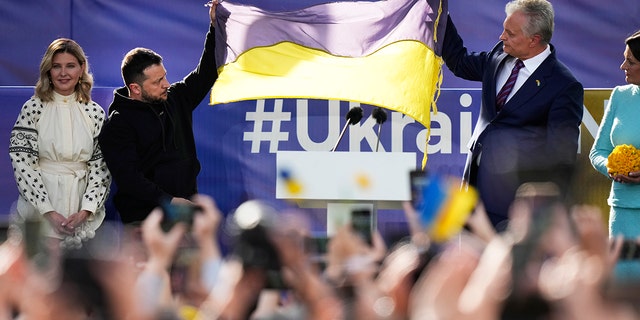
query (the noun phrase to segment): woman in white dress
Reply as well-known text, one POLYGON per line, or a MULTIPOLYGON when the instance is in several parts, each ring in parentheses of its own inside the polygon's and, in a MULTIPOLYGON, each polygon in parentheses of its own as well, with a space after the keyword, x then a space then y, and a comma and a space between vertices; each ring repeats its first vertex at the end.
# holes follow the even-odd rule
POLYGON ((35 88, 35 95, 24 104, 11 133, 9 152, 19 193, 19 197, 16 208, 20 218, 44 217, 42 225, 44 234, 61 242, 62 247, 79 247, 83 240, 92 238, 105 217, 105 205, 111 181, 111 176, 101 154, 97 139, 105 119, 105 112, 101 106, 91 100, 93 78, 89 71, 89 65, 83 50, 75 41, 60 37, 50 44, 42 59, 40 66, 40 76, 35 88))

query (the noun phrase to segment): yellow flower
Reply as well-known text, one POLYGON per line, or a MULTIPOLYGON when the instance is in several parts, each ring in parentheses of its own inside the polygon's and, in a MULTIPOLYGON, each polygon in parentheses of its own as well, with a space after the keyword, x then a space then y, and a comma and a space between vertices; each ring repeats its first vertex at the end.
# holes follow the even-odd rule
POLYGON ((608 172, 614 174, 621 174, 626 175, 630 172, 640 171, 640 150, 636 149, 633 145, 624 144, 616 146, 608 157, 607 166, 608 172))

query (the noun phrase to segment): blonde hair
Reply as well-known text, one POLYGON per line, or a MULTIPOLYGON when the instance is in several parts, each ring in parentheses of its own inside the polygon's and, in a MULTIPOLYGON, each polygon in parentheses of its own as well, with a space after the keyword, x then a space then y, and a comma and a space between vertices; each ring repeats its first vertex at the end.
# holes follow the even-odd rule
POLYGON ((73 40, 65 38, 58 38, 49 45, 44 55, 40 64, 40 74, 35 89, 35 96, 39 98, 43 101, 52 101, 54 89, 50 77, 50 71, 52 67, 54 56, 59 53, 69 53, 75 57, 83 68, 83 73, 75 87, 76 99, 81 102, 87 102, 91 101, 91 91, 93 84, 93 77, 89 71, 89 64, 86 56, 80 45, 73 40))

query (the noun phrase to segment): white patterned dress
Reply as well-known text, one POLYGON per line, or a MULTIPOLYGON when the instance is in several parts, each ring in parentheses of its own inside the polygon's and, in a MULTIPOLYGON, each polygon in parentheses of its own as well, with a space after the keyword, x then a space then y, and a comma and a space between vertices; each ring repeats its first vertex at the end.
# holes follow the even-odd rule
MULTIPOLYGON (((84 224, 77 227, 75 236, 65 240, 79 241, 93 236, 105 217, 105 204, 109 191, 111 177, 101 153, 97 139, 105 119, 105 113, 102 107, 95 102, 83 103, 77 101, 74 94, 70 96, 64 96, 54 92, 54 101, 44 102, 34 96, 24 104, 11 133, 9 152, 19 193, 17 208, 18 214, 23 218, 52 211, 56 211, 66 217, 83 209, 93 212, 84 224)), ((44 234, 51 237, 64 238, 52 229, 48 223, 43 223, 44 234)))

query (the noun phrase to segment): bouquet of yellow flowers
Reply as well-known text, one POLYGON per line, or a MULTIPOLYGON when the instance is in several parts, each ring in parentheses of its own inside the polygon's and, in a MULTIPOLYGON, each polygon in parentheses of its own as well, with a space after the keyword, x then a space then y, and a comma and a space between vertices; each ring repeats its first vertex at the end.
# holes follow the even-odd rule
POLYGON ((630 172, 640 171, 640 150, 636 149, 633 145, 623 144, 615 147, 611 153, 608 157, 607 166, 609 173, 616 174, 621 174, 626 175, 630 172))

